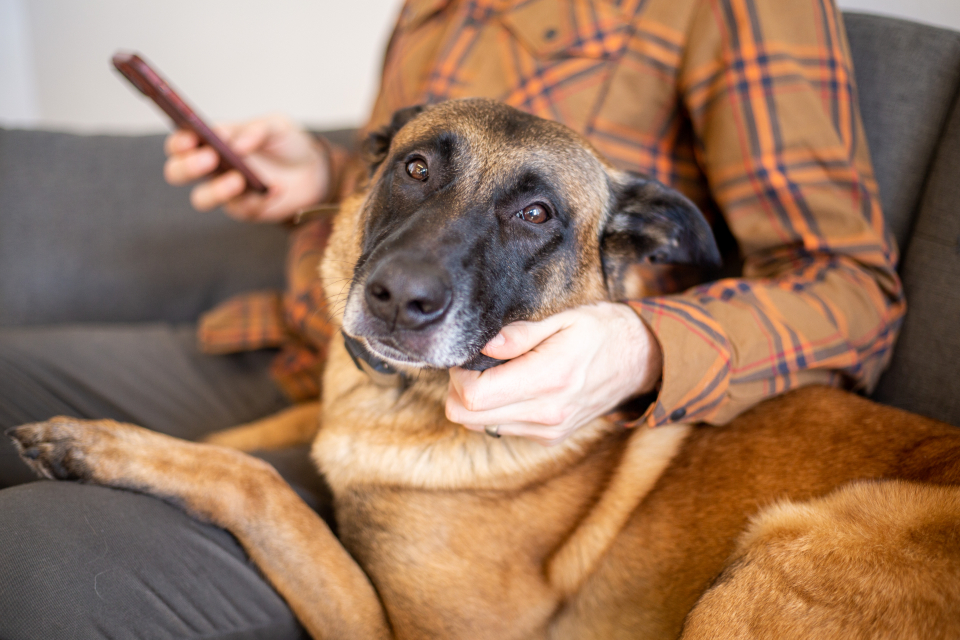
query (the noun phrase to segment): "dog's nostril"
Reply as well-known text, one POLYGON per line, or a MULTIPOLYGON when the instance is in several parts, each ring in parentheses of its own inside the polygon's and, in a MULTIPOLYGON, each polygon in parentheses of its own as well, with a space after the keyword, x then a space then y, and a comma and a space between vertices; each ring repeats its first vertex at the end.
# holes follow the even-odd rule
POLYGON ((407 307, 410 312, 414 314, 422 314, 424 315, 433 313, 440 308, 440 303, 434 303, 428 300, 415 300, 408 303, 407 307))
POLYGON ((389 302, 391 298, 390 292, 387 288, 382 285, 378 283, 373 283, 370 288, 370 292, 373 297, 382 302, 389 302))

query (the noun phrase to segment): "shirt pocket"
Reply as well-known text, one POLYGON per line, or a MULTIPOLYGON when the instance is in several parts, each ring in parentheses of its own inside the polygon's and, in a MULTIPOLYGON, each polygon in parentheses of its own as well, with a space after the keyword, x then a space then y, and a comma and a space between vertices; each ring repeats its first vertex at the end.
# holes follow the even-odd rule
POLYGON ((534 0, 522 3, 504 14, 502 20, 505 26, 531 55, 539 59, 585 58, 601 60, 612 60, 621 56, 627 44, 630 28, 629 21, 611 0, 534 0))

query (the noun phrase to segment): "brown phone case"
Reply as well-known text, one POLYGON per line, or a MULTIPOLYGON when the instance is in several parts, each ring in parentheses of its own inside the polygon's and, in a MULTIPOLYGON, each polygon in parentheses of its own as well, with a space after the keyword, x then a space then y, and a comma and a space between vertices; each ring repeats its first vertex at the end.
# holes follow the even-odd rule
POLYGON ((213 148, 218 154, 221 160, 217 170, 218 174, 233 168, 239 171, 246 180, 247 189, 263 194, 269 191, 264 184, 231 148, 218 137, 212 130, 170 86, 167 82, 136 53, 118 52, 112 58, 113 66, 141 92, 155 102, 172 120, 179 127, 191 130, 205 143, 213 148))

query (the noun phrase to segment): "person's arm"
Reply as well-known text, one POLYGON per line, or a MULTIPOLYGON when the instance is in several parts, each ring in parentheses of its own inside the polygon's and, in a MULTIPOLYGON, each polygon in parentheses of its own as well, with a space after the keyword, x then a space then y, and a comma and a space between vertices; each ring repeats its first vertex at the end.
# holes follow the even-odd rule
POLYGON ((653 298, 631 303, 655 333, 664 351, 663 379, 659 397, 645 418, 651 426, 679 420, 721 424, 766 398, 808 383, 843 384, 870 391, 886 364, 906 306, 895 268, 897 249, 886 230, 859 115, 852 67, 840 15, 831 1, 729 0, 703 2, 690 31, 680 82, 699 145, 698 159, 745 259, 743 278, 715 282, 678 295, 653 298))

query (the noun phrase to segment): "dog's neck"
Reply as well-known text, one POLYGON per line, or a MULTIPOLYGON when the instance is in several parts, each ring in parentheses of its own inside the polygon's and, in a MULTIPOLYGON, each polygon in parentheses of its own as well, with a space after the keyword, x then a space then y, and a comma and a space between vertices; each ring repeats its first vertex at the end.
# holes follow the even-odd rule
POLYGON ((374 479, 381 484, 414 488, 448 490, 461 488, 484 489, 518 489, 549 477, 585 455, 606 435, 622 428, 607 420, 598 419, 581 428, 561 444, 548 447, 524 438, 512 437, 493 438, 448 421, 444 413, 450 375, 445 371, 425 370, 416 375, 408 375, 406 385, 384 386, 369 375, 362 359, 359 370, 342 340, 331 345, 323 381, 323 409, 322 426, 313 450, 314 458, 335 491, 374 479))

